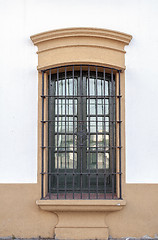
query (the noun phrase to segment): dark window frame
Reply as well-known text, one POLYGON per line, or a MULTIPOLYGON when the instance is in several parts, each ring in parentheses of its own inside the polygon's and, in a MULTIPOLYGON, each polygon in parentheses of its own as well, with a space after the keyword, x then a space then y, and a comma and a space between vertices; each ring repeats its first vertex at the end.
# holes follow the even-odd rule
MULTIPOLYGON (((55 150, 50 145, 48 140, 48 156, 49 160, 48 179, 48 188, 49 198, 55 197, 58 199, 66 198, 65 199, 109 199, 116 199, 116 175, 118 174, 120 179, 120 183, 119 190, 121 199, 121 131, 120 126, 121 128, 120 112, 121 108, 120 95, 120 70, 97 66, 83 65, 79 66, 76 65, 72 66, 68 66, 60 67, 42 71, 42 78, 44 82, 44 75, 47 71, 49 76, 48 79, 49 84, 48 91, 48 96, 45 96, 44 93, 44 83, 42 89, 42 110, 44 107, 44 99, 48 97, 49 101, 48 100, 48 139, 50 139, 50 136, 54 138, 58 133, 53 132, 50 126, 55 119, 55 115, 53 116, 55 108, 55 97, 59 103, 59 98, 52 92, 54 88, 49 87, 53 84, 53 77, 52 70, 55 71, 54 77, 54 83, 57 82, 57 87, 59 83, 61 72, 64 68, 64 75, 63 80, 68 78, 69 72, 69 68, 71 68, 71 74, 74 82, 75 75, 76 71, 75 68, 79 68, 78 78, 82 79, 79 85, 85 84, 85 81, 83 81, 85 68, 86 68, 86 75, 87 73, 86 84, 88 78, 88 84, 91 77, 91 72, 96 78, 96 83, 100 76, 98 75, 102 74, 102 79, 104 82, 108 80, 109 84, 109 95, 105 97, 105 86, 104 89, 104 98, 102 95, 105 105, 105 99, 108 98, 109 100, 109 106, 111 110, 109 114, 109 123, 110 147, 109 145, 110 152, 110 156, 111 168, 109 172, 105 168, 100 170, 97 165, 97 159, 96 162, 96 171, 92 170, 85 172, 81 171, 82 165, 87 161, 83 161, 86 157, 80 154, 87 152, 80 150, 82 146, 84 150, 83 141, 83 136, 77 138, 82 140, 77 140, 79 146, 77 148, 77 155, 81 156, 77 158, 80 159, 80 172, 75 173, 73 165, 73 170, 67 169, 65 168, 61 170, 58 166, 55 172, 54 165, 52 169, 52 161, 55 165, 55 160, 54 156, 55 150), (116 90, 114 89, 115 77, 116 71, 119 75, 119 95, 116 96, 116 90), (67 183, 66 179, 68 175, 72 175, 72 189, 71 194, 68 194, 67 183), (119 148, 119 160, 120 170, 117 174, 116 169, 116 148, 119 148), (99 185, 98 178, 103 175, 102 181, 104 181, 104 187, 101 195, 99 195, 100 191, 98 187, 99 185), (116 126, 118 122, 119 126, 119 146, 116 146, 116 126), (91 179, 93 175, 95 176, 94 181, 96 180, 96 186, 95 191, 91 189, 91 179), (64 187, 61 193, 59 184, 62 174, 64 179, 63 187, 64 187), (85 186, 87 186, 86 193, 83 188, 83 181, 86 176, 87 180, 85 186), (116 108, 118 108, 119 114, 119 120, 117 121, 115 119, 116 108), (74 182, 79 182, 77 191, 74 187, 74 182), (116 106, 115 102, 116 98, 119 98, 119 106, 116 106), (110 179, 110 188, 108 191, 108 182, 105 178, 110 179), (56 189, 52 195, 52 186, 56 189), (74 176, 81 179, 74 181, 74 176), (91 69, 95 70, 95 74, 91 69), (52 115, 54 120, 52 122, 52 115), (49 153, 51 148, 51 154, 49 153), (112 87, 110 88, 110 83, 112 87)), ((82 102, 81 106, 87 106, 85 99, 91 99, 87 95, 87 87, 82 87, 81 85, 81 89, 85 92, 77 92, 79 96, 77 99, 82 102)), ((47 123, 47 121, 44 121, 44 116, 42 113, 42 138, 44 138, 44 129, 43 122, 47 123)), ((79 112, 82 112, 76 115, 80 118, 84 111, 85 116, 85 110, 78 107, 79 112)), ((100 97, 96 95, 94 96, 96 103, 100 97)), ((78 120, 78 123, 86 120, 82 118, 78 120)), ((97 119, 100 115, 96 115, 96 127, 97 129, 97 119)), ((98 155, 98 146, 96 146, 96 155, 98 155)), ((98 134, 96 129, 96 141, 97 142, 98 134)), ((43 173, 42 175, 42 185, 44 184, 43 173)), ((104 145, 104 153, 107 152, 104 145)), ((44 148, 44 141, 42 141, 42 145, 44 148)), ((57 94, 58 95, 59 91, 59 87, 58 87, 57 94)), ((104 121, 106 116, 104 111, 104 121)), ((97 94, 97 83, 96 85, 96 92, 97 94)), ((75 96, 73 96, 73 105, 75 96)), ((90 117, 88 113, 88 122, 90 117)), ((66 106, 66 98, 64 98, 66 106)), ((87 117, 87 109, 86 111, 86 119, 87 117)), ((57 118, 59 121, 59 113, 57 118)), ((57 150, 57 154, 59 154, 59 150, 57 150)), ((65 152, 65 159, 66 157, 66 150, 65 152)), ((104 136, 108 133, 104 133, 104 136)), ((79 129, 79 126, 76 128, 79 129)), ((42 152, 43 159, 44 157, 42 152)))

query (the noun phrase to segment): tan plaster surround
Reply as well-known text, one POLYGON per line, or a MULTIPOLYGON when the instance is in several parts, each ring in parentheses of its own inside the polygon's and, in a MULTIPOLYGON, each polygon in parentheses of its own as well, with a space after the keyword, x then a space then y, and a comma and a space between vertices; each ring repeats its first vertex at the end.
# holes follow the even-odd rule
POLYGON ((124 56, 125 53, 124 48, 125 45, 128 45, 132 37, 131 35, 109 30, 92 28, 71 28, 67 29, 63 29, 50 31, 38 34, 31 36, 33 43, 38 46, 38 69, 40 70, 52 67, 71 64, 84 64, 82 63, 91 64, 95 64, 105 66, 113 67, 119 69, 125 69, 124 56))
MULTIPOLYGON (((41 200, 37 199, 36 204, 43 210, 53 212, 57 214, 58 218, 58 223, 55 228, 55 235, 57 239, 107 239, 109 235, 108 227, 105 223, 105 219, 106 213, 121 210, 126 204, 124 197, 125 171, 125 120, 124 111, 125 107, 124 94, 124 87, 125 81, 124 77, 125 63, 125 52, 124 47, 129 44, 132 37, 130 35, 114 31, 102 29, 88 28, 72 28, 68 29, 60 29, 38 34, 31 36, 31 39, 38 48, 38 60, 39 82, 39 96, 41 95, 41 70, 45 70, 53 67, 74 64, 90 64, 115 68, 121 70, 121 78, 122 110, 121 114, 122 120, 122 176, 123 200, 41 200)), ((39 98, 39 120, 41 119, 41 99, 39 98)), ((38 158, 40 167, 41 155, 41 151, 39 147, 38 158)), ((41 125, 39 121, 39 143, 41 138, 41 125)))

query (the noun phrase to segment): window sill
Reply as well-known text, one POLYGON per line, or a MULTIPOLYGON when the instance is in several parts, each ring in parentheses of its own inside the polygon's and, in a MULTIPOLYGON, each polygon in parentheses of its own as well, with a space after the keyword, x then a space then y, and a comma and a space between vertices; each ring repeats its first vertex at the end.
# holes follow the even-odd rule
POLYGON ((37 200, 36 203, 42 210, 53 212, 64 212, 68 211, 73 212, 78 212, 80 211, 85 212, 83 211, 90 212, 101 212, 114 211, 118 211, 122 209, 126 204, 126 201, 124 200, 37 200))

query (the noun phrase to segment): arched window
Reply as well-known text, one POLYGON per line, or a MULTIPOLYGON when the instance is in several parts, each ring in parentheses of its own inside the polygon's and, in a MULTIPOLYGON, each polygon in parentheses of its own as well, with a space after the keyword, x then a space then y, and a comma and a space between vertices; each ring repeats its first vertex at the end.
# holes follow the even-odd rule
POLYGON ((124 195, 125 171, 125 146, 124 85, 125 80, 124 75, 125 66, 124 61, 124 46, 130 43, 131 37, 130 35, 114 31, 90 28, 72 28, 66 29, 56 30, 35 35, 30 38, 38 48, 39 91, 41 93, 39 99, 39 130, 39 143, 42 142, 38 152, 40 167, 39 172, 41 176, 41 199, 122 199, 124 195))
POLYGON ((93 239, 94 237, 100 239, 108 239, 108 228, 105 223, 105 212, 121 210, 126 204, 124 191, 125 179, 125 81, 124 71, 125 69, 124 47, 130 43, 131 35, 109 30, 90 28, 71 28, 69 29, 61 29, 38 34, 31 37, 34 44, 38 46, 39 96, 39 129, 38 160, 39 165, 38 176, 39 187, 41 185, 41 199, 35 202, 42 209, 48 211, 55 212, 58 217, 58 223, 55 229, 55 237, 61 239, 80 239, 93 239))
MULTIPOLYGON (((53 199, 116 199, 116 179, 121 179, 121 154, 119 157, 119 167, 120 171, 116 172, 116 149, 121 150, 121 134, 117 145, 116 142, 116 133, 121 123, 120 114, 116 120, 116 111, 119 112, 120 106, 120 102, 116 103, 116 99, 122 96, 116 95, 115 82, 115 75, 118 74, 119 70, 98 66, 86 65, 74 65, 54 68, 42 72, 44 81, 44 74, 47 74, 45 88, 48 89, 48 95, 43 95, 43 100, 48 99, 47 109, 42 109, 43 112, 48 111, 48 119, 43 119, 43 124, 47 124, 48 138, 47 145, 43 146, 43 150, 47 147, 48 159, 48 193, 46 197, 53 199)), ((119 82, 116 84, 119 86, 119 82)), ((121 180, 120 187, 121 189, 121 180)))

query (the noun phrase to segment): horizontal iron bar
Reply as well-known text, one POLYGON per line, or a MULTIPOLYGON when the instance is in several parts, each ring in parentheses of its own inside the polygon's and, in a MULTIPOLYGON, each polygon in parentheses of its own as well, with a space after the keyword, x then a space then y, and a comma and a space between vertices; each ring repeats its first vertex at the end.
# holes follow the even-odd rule
MULTIPOLYGON (((96 117, 96 115, 95 114, 91 114, 91 115, 86 114, 86 117, 96 117)), ((102 114, 97 114, 98 117, 104 117, 104 115, 102 114)), ((67 115, 66 116, 67 117, 65 118, 72 117, 73 117, 73 115, 69 115, 71 114, 67 115)), ((65 116, 66 115, 61 114, 59 116, 61 117, 65 117, 65 116)), ((77 120, 77 122, 83 122, 83 120, 77 120)), ((106 114, 105 117, 109 117, 109 114, 106 114)), ((77 117, 77 115, 74 115, 74 117, 77 117)), ((56 118, 57 116, 59 115, 55 115, 56 118)), ((85 120, 88 121, 90 120, 85 120)))
MULTIPOLYGON (((83 135, 82 134, 82 132, 78 131, 75 133, 74 132, 74 137, 75 135, 78 136, 79 134, 79 136, 83 136, 83 135)), ((85 135, 89 135, 90 134, 91 135, 95 135, 96 137, 96 132, 92 132, 90 133, 86 132, 86 134, 85 133, 84 137, 85 135)), ((60 135, 64 135, 65 137, 65 133, 61 132, 59 133, 58 134, 60 135)), ((104 132, 99 132, 98 135, 104 135, 104 132)), ((66 133, 66 135, 72 135, 73 137, 73 133, 66 133)), ((105 132, 106 135, 109 135, 109 132, 105 132)), ((56 136, 57 134, 57 132, 54 133, 56 136)))
MULTIPOLYGON (((48 173, 50 172, 43 172, 42 174, 42 172, 39 174, 46 175, 88 175, 86 176, 91 175, 100 175, 98 176, 102 175, 107 176, 114 175, 118 175, 123 174, 118 172, 114 173, 116 172, 111 173, 105 172, 107 173, 97 172, 99 173, 89 172, 88 173, 82 172, 83 173, 76 172, 58 172, 58 173, 56 172, 52 173, 54 172, 48 173)), ((65 168, 61 169, 58 169, 59 171, 62 170, 61 171, 65 170, 65 168)), ((98 169, 98 171, 103 170, 105 169, 98 169)), ((70 170, 72 169, 68 169, 66 168, 66 170, 70 170)), ((91 168, 90 170, 92 171, 91 168)), ((93 170, 94 172, 94 169, 93 170)))
MULTIPOLYGON (((108 149, 117 148, 122 148, 122 146, 110 146, 106 145, 102 146, 90 147, 86 145, 82 145, 88 148, 86 149, 91 149, 106 148, 110 148, 108 149)), ((57 149, 61 148, 65 149, 70 148, 74 148, 72 149, 77 148, 77 146, 73 147, 74 146, 68 147, 64 147, 50 146, 41 146, 41 148, 57 148, 57 149)), ((65 151, 67 152, 73 152, 73 150, 71 151, 72 150, 69 151, 65 151)), ((62 150, 58 152, 62 152, 64 151, 65 153, 64 149, 63 151, 62 150)), ((100 151, 102 150, 99 151, 101 152, 104 150, 100 151)), ((95 151, 90 151, 93 152, 95 151)), ((89 152, 88 150, 87 152, 89 152)))
MULTIPOLYGON (((116 196, 116 192, 112 198, 112 191, 111 193, 110 189, 106 191, 107 195, 105 198, 104 195, 104 191, 103 193, 102 189, 98 188, 98 198, 96 196, 96 187, 90 188, 91 192, 89 193, 88 189, 84 189, 84 191, 82 188, 82 194, 83 194, 82 198, 81 198, 81 194, 79 188, 75 189, 74 195, 76 196, 74 197, 73 197, 69 196, 71 193, 72 195, 73 196, 73 192, 73 188, 67 188, 67 192, 66 195, 67 195, 66 199, 83 199, 87 200, 88 199, 105 199, 109 200, 116 199, 114 200, 120 199, 116 196), (111 196, 108 196, 109 194, 111 196)), ((51 192, 53 198, 47 198, 50 199, 57 199, 56 197, 57 191, 55 188, 51 188, 51 190, 52 194, 51 192)), ((65 189, 61 188, 58 190, 58 194, 59 194, 61 198, 58 199, 63 199, 61 196, 65 197, 64 196, 64 190, 65 189)), ((44 197, 43 199, 45 199, 44 197)))
POLYGON ((75 99, 83 97, 89 99, 100 99, 117 98, 115 97, 119 98, 123 96, 121 95, 109 95, 101 96, 97 95, 99 96, 93 95, 95 96, 91 95, 90 96, 86 95, 58 95, 60 96, 56 95, 41 95, 42 98, 50 98, 48 97, 52 98, 50 97, 61 99, 59 98, 64 99, 75 99))
MULTIPOLYGON (((92 186, 91 185, 91 189, 92 193, 91 191, 90 194, 96 194, 96 188, 92 186)), ((88 188, 82 188, 82 193, 87 194, 88 194, 88 188)), ((80 194, 80 188, 75 188, 75 192, 73 193, 77 194, 80 194)), ((52 194, 56 194, 57 192, 56 188, 51 188, 51 190, 53 190, 52 194)), ((100 188, 98 188, 100 194, 104 194, 103 190, 100 188)), ((62 191, 63 191, 63 193, 61 192, 59 193, 61 194, 65 194, 64 193, 64 188, 60 188, 59 191, 62 191)), ((67 187, 68 192, 69 191, 73 191, 73 188, 69 187, 67 187)), ((108 190, 107 193, 109 194, 112 192, 108 190)), ((66 193, 69 194, 69 192, 66 193)))
MULTIPOLYGON (((100 153, 104 153, 104 151, 102 150, 94 151, 90 150, 92 151, 88 150, 87 149, 86 153, 98 153, 96 152, 100 153)), ((73 153, 73 151, 66 151, 66 153, 73 153)), ((65 153, 65 151, 58 151, 60 153, 65 153)), ((106 150, 106 153, 109 153, 109 150, 106 150)), ((57 151, 53 151, 55 152, 53 153, 57 153, 57 151)), ((77 152, 76 150, 75 153, 77 152)), ((80 147, 82 147, 81 145, 80 147)))
MULTIPOLYGON (((63 120, 45 120, 40 122, 44 123, 55 122, 59 122, 60 123, 61 122, 65 122, 65 120, 61 121, 63 120)), ((97 121, 88 120, 82 121, 84 120, 80 121, 80 120, 75 121, 71 120, 67 120, 67 122, 71 122, 75 123, 82 122, 95 122, 97 121)), ((118 121, 112 120, 107 121, 109 120, 105 121, 107 120, 104 121, 103 119, 103 121, 98 120, 97 122, 103 122, 101 123, 108 122, 114 122, 119 123, 123 121, 119 121, 117 120, 118 121)), ((69 118, 69 116, 66 117, 69 118)), ((59 116, 60 118, 60 115, 59 116)))
MULTIPOLYGON (((71 122, 81 122, 90 121, 91 123, 91 120, 84 120, 86 121, 81 120, 75 120, 71 122)), ((104 115, 102 114, 98 114, 98 117, 105 117, 103 116, 108 117, 109 117, 109 114, 104 115)), ((96 115, 95 114, 91 114, 91 115, 86 114, 86 117, 96 117, 96 115)), ((59 114, 61 115, 55 115, 55 117, 59 117, 57 116, 61 117, 65 117, 65 116, 64 114, 59 114)), ((73 117, 74 116, 73 115, 69 114, 70 115, 66 115, 66 119, 67 118, 73 117)), ((42 120, 44 121, 48 121, 46 122, 53 121, 57 121, 55 120, 42 120)), ((79 119, 78 118, 78 115, 74 115, 75 118, 79 119)), ((63 120, 64 122, 66 121, 64 120, 63 120)))

